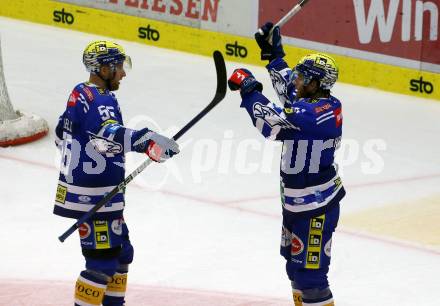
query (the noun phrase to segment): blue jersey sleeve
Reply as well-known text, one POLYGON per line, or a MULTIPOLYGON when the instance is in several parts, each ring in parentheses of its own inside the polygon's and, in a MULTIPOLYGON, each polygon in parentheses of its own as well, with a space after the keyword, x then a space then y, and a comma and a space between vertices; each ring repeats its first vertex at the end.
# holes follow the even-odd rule
POLYGON ((331 104, 330 100, 324 100, 312 103, 304 99, 302 99, 288 107, 282 108, 271 102, 260 92, 256 91, 243 97, 241 107, 245 108, 251 118, 254 125, 264 137, 274 140, 281 140, 294 139, 306 135, 319 135, 322 137, 331 137, 339 133, 340 108, 339 101, 335 101, 331 104))
POLYGON ((288 66, 286 62, 282 58, 278 58, 269 63, 266 67, 269 73, 273 87, 280 101, 284 107, 289 105, 295 96, 295 90, 294 86, 291 81, 292 71, 288 66))

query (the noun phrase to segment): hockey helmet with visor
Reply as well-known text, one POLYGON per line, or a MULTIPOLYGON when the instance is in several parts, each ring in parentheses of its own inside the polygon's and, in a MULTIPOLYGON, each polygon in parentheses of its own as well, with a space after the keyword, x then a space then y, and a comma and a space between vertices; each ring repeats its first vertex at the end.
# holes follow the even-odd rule
POLYGON ((330 90, 338 79, 338 74, 339 70, 334 59, 328 55, 320 53, 310 54, 303 57, 294 68, 290 76, 290 81, 292 82, 298 77, 298 73, 302 75, 304 79, 304 85, 306 86, 313 80, 317 80, 319 83, 319 87, 324 90, 330 90))
POLYGON ((86 68, 90 73, 99 74, 101 66, 107 65, 111 67, 112 70, 116 70, 116 69, 119 64, 123 64, 123 68, 126 70, 130 70, 132 67, 132 62, 130 56, 126 55, 123 47, 116 43, 100 40, 91 42, 85 49, 83 53, 83 62, 86 68))

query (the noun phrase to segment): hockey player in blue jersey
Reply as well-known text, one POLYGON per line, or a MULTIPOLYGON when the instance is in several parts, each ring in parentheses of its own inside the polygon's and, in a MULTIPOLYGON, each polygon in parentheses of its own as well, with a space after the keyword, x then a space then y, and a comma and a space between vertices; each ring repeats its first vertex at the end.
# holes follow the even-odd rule
MULTIPOLYGON (((148 129, 134 130, 124 127, 118 102, 112 91, 116 91, 128 68, 131 68, 131 60, 120 45, 107 41, 94 41, 87 46, 83 54, 83 62, 90 75, 89 81, 77 85, 70 94, 65 111, 60 118, 56 128, 57 144, 63 153, 54 209, 55 215, 78 219, 88 211, 125 178, 125 153, 130 151, 147 154, 153 161, 161 162, 180 152, 178 144, 173 140, 148 129)), ((75 288, 75 305, 92 305, 119 306, 124 305, 124 298, 126 290, 128 266, 133 260, 133 248, 129 240, 128 229, 123 217, 124 203, 124 193, 120 192, 106 205, 97 211, 93 218, 80 226, 79 231, 82 253, 85 258, 85 270, 80 273, 75 288)))
POLYGON ((261 59, 270 61, 267 66, 273 86, 281 102, 277 104, 271 102, 262 94, 263 86, 254 77, 251 72, 245 69, 236 69, 228 80, 228 84, 231 90, 240 90, 242 101, 240 106, 247 111, 255 127, 268 139, 283 142, 280 170, 280 182, 283 219, 280 252, 286 260, 286 271, 291 282, 294 302, 295 306, 330 306, 334 304, 327 277, 330 261, 332 235, 337 225, 339 216, 339 202, 346 195, 333 160, 335 152, 340 142, 342 131, 342 117, 340 101, 329 93, 338 77, 338 69, 333 58, 325 54, 317 53, 304 56, 292 70, 283 59, 285 55, 282 45, 279 26, 274 28, 272 40, 273 44, 269 44, 267 39, 273 27, 273 23, 267 23, 254 35, 261 50, 261 59))

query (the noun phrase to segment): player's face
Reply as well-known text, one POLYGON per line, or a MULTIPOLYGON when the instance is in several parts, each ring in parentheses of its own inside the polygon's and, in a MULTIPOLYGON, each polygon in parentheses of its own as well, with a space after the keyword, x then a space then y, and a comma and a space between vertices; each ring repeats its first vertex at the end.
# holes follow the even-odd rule
POLYGON ((293 83, 297 92, 296 97, 297 99, 302 98, 307 98, 312 96, 315 92, 315 86, 314 81, 309 82, 309 84, 305 85, 304 76, 300 73, 298 73, 296 77, 293 81, 293 83))
POLYGON ((119 89, 120 82, 126 75, 126 73, 124 69, 123 63, 119 64, 115 67, 114 77, 111 79, 110 83, 110 87, 109 90, 111 91, 115 91, 119 89))

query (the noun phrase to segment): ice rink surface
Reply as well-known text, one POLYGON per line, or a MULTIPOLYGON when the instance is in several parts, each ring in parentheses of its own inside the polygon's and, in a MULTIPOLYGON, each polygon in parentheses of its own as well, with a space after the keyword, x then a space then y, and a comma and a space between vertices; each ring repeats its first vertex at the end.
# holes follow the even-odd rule
MULTIPOLYGON (((252 125, 245 111, 239 108, 239 94, 228 92, 226 99, 181 139, 182 153, 165 164, 149 166, 128 188, 125 215, 135 249, 135 259, 129 274, 128 305, 292 305, 290 284, 284 271, 284 259, 278 255, 281 224, 278 190, 280 145, 266 142, 252 125)), ((440 143, 440 103, 433 101, 337 83, 333 92, 343 103, 344 125, 344 142, 339 154, 340 168, 347 195, 342 203, 340 225, 333 239, 332 262, 329 278, 337 306, 403 305, 440 306, 438 291, 440 287, 440 143)), ((88 78, 81 61, 82 50, 89 41, 103 37, 0 18, 0 31, 6 82, 15 108, 38 114, 48 120, 51 130, 49 136, 37 142, 13 148, 0 148, 1 221, 0 223, 0 306, 33 305, 72 305, 73 285, 83 265, 78 236, 73 234, 63 245, 56 239, 74 221, 52 215, 58 172, 59 155, 53 143, 53 130, 73 87, 88 78)), ((119 40, 133 60, 134 68, 123 81, 117 94, 126 125, 137 128, 146 126, 171 136, 209 103, 215 91, 215 71, 212 59, 119 40)), ((265 68, 246 66, 264 83, 266 96, 276 100, 265 68)), ((128 173, 141 163, 143 156, 131 154, 127 158, 128 173)), ((227 62, 229 73, 242 64, 227 62)), ((293 54, 287 60, 292 66, 297 58, 293 54)))

